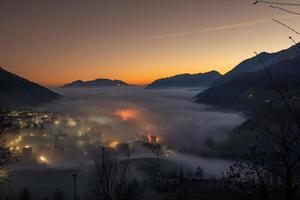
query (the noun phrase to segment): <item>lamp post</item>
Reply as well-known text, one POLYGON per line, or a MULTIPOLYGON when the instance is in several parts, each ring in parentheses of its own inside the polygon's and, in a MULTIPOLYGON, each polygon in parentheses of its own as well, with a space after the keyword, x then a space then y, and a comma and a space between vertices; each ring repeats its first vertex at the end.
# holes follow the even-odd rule
POLYGON ((77 200, 77 173, 76 172, 72 174, 74 182, 74 200, 77 200))

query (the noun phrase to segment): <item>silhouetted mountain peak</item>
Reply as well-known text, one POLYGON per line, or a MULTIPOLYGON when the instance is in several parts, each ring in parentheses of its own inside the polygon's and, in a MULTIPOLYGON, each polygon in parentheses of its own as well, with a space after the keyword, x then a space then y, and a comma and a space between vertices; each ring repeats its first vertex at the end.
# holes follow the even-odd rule
POLYGON ((77 80, 75 81, 71 82, 73 83, 77 83, 75 84, 80 83, 85 83, 81 80, 77 80))
POLYGON ((258 71, 263 69, 262 60, 265 65, 273 65, 283 60, 290 60, 295 58, 299 56, 300 54, 300 43, 297 44, 287 49, 282 50, 274 53, 262 52, 257 55, 243 61, 211 85, 218 86, 216 85, 221 85, 228 81, 234 77, 242 74, 245 73, 258 71))
POLYGON ((82 87, 90 87, 107 86, 128 86, 128 84, 120 80, 114 80, 102 78, 97 78, 97 79, 89 81, 84 82, 84 81, 79 80, 63 85, 62 88, 82 87))
MULTIPOLYGON (((203 103, 220 105, 235 108, 250 108, 259 106, 266 101, 280 101, 278 95, 275 91, 274 86, 270 78, 267 74, 265 70, 249 70, 242 73, 237 73, 233 75, 229 73, 231 77, 227 75, 227 80, 218 81, 211 87, 198 94, 196 97, 198 102, 203 103)), ((299 45, 293 46, 289 49, 281 51, 277 53, 263 53, 258 55, 263 61, 266 67, 278 84, 282 87, 290 91, 292 95, 299 96, 300 80, 300 70, 299 66, 300 60, 300 50, 299 45), (267 57, 274 60, 268 60, 266 63, 267 57), (276 62, 272 61, 276 60, 276 62)), ((251 58, 243 62, 252 62, 254 58, 251 58)), ((239 64, 238 69, 234 69, 230 72, 240 70, 241 66, 239 64)), ((220 78, 224 80, 224 77, 220 78)))

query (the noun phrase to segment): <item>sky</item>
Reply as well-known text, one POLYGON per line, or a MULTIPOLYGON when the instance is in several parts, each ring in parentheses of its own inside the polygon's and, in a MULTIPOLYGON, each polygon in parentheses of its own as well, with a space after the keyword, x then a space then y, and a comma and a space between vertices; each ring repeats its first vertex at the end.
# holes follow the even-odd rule
MULTIPOLYGON (((254 56, 253 50, 259 52, 263 51, 272 52, 287 48, 292 45, 287 36, 293 36, 295 40, 300 40, 298 35, 272 21, 272 16, 300 31, 299 17, 271 8, 266 4, 251 5, 254 1, 248 0, 121 0, 5 0, 0 2, 0 66, 14 73, 48 87, 55 87, 76 80, 92 80, 98 78, 120 79, 131 84, 147 84, 157 79, 183 73, 197 73, 216 70, 224 74, 244 59, 254 56)), ((285 2, 299 3, 299 0, 286 0, 285 2)), ((289 10, 297 11, 297 7, 293 7, 289 10)))

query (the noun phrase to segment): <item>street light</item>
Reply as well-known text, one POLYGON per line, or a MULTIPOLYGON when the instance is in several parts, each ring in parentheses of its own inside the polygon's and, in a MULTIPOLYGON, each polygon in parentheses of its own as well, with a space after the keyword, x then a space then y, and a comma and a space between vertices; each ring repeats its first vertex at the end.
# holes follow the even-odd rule
POLYGON ((74 200, 77 200, 77 173, 76 172, 72 174, 74 182, 74 200))

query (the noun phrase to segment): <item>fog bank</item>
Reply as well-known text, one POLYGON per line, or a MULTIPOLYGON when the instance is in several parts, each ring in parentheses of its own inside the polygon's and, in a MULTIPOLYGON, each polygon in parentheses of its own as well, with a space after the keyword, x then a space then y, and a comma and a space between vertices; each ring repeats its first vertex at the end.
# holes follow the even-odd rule
POLYGON ((93 125, 100 132, 110 139, 117 139, 122 141, 126 141, 144 135, 152 134, 161 136, 163 142, 171 145, 181 150, 188 150, 199 151, 205 147, 204 143, 209 138, 219 142, 223 140, 232 129, 242 123, 244 119, 236 113, 221 112, 209 110, 207 106, 199 104, 193 103, 193 96, 199 92, 199 90, 191 89, 147 90, 140 87, 102 87, 98 88, 66 89, 56 89, 55 91, 63 95, 63 99, 57 102, 45 106, 41 109, 63 114, 67 113, 71 116, 93 125))

